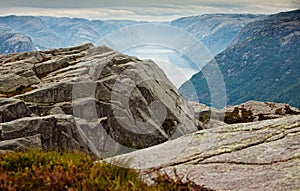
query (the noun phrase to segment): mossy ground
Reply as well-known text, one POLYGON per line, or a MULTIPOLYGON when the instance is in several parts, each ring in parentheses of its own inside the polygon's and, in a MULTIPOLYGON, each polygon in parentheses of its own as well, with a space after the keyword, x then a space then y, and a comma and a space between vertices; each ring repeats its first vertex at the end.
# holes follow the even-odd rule
POLYGON ((152 191, 185 190, 200 190, 204 191, 209 190, 201 186, 196 185, 192 182, 184 183, 181 180, 171 179, 167 176, 163 175, 156 179, 156 183, 152 185, 148 185, 141 180, 136 170, 123 168, 105 163, 95 163, 94 161, 89 155, 78 152, 62 152, 50 151, 46 152, 37 150, 32 150, 32 151, 12 153, 0 154, 0 191, 29 190, 45 190, 49 191, 64 190, 70 191, 77 190, 87 190, 91 191, 95 190, 108 191, 115 190, 119 191, 134 190, 152 191))

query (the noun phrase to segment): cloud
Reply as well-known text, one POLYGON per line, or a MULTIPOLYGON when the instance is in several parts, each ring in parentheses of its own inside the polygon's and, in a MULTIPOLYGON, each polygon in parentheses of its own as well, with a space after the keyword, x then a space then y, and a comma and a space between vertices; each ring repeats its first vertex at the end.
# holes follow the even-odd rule
POLYGON ((218 0, 213 1, 207 0, 188 0, 184 1, 180 0, 154 0, 150 1, 144 0, 125 0, 117 2, 118 1, 100 0, 88 0, 84 1, 80 0, 73 0, 72 2, 65 0, 54 0, 50 1, 38 0, 0 0, 0 15, 9 15, 13 14, 17 15, 50 16, 63 17, 61 16, 76 17, 80 17, 90 19, 128 19, 154 21, 168 21, 182 16, 199 15, 209 13, 262 13, 266 14, 286 11, 299 8, 299 3, 295 0, 285 1, 287 0, 274 0, 271 2, 264 2, 260 0, 245 1, 243 0, 230 0, 232 1, 218 0))

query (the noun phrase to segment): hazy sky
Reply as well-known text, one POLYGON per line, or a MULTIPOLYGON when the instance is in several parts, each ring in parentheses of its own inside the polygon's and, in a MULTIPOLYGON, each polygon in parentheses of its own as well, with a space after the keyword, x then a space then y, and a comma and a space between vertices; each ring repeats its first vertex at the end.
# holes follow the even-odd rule
POLYGON ((171 20, 179 17, 193 15, 198 15, 208 13, 273 13, 290 10, 299 9, 300 5, 299 0, 274 0, 270 1, 256 0, 247 1, 243 0, 191 0, 124 0, 120 1, 104 0, 0 0, 0 15, 45 15, 61 17, 62 16, 77 17, 81 17, 89 19, 123 19, 146 20, 154 21, 171 20))

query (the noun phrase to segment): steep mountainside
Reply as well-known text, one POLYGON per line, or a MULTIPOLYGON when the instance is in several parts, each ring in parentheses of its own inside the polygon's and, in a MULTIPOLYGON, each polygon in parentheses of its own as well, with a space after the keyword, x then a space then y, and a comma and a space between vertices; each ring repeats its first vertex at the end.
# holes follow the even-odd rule
MULTIPOLYGON (((216 56, 214 61, 209 62, 201 71, 207 70, 216 63, 217 63, 222 73, 225 82, 228 104, 238 104, 250 100, 271 101, 288 103, 293 106, 300 107, 300 53, 300 10, 272 15, 263 20, 257 21, 249 24, 242 30, 234 41, 235 44, 216 56)), ((192 77, 191 80, 182 85, 179 91, 183 95, 188 99, 201 102, 207 104, 211 104, 211 97, 206 80, 202 72, 199 72, 192 77), (197 95, 191 94, 194 87, 197 95)))
POLYGON ((155 145, 180 136, 189 132, 197 130, 194 119, 193 110, 179 94, 160 68, 150 60, 142 61, 135 57, 123 55, 106 47, 94 47, 91 43, 76 47, 43 51, 22 53, 0 56, 0 98, 0 120, 0 150, 19 150, 30 147, 53 148, 81 148, 87 145, 91 151, 101 157, 109 156, 155 145))
POLYGON ((263 17, 258 15, 244 14, 207 14, 198 16, 181 18, 171 22, 171 25, 181 28, 191 33, 201 40, 202 43, 210 50, 213 55, 215 55, 226 49, 227 47, 244 26, 249 23, 261 18, 263 17))
POLYGON ((22 52, 33 51, 36 49, 35 48, 30 38, 20 33, 18 33, 11 29, 6 25, 0 24, 0 54, 3 53, 5 54, 17 52, 22 52))

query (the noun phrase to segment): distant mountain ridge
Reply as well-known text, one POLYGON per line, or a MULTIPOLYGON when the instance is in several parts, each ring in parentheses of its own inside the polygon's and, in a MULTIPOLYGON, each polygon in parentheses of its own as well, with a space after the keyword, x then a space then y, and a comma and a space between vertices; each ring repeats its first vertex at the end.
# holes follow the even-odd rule
MULTIPOLYGON (((56 17, 40 16, 16 16, 12 15, 8 16, 0 17, 0 24, 5 24, 15 31, 31 38, 35 47, 40 50, 63 47, 70 47, 89 42, 97 44, 100 39, 107 35, 124 27, 125 27, 148 22, 129 20, 89 20, 81 18, 56 17)), ((209 14, 193 17, 187 17, 178 19, 170 22, 169 25, 181 28, 194 35, 202 41, 205 46, 215 55, 225 49, 238 32, 248 23, 260 18, 256 15, 244 14, 209 14)), ((29 49, 23 51, 30 51, 29 49)), ((163 24, 169 24, 164 22, 163 24)))
MULTIPOLYGON (((244 27, 233 41, 233 45, 215 57, 215 61, 218 65, 222 73, 226 87, 228 105, 229 104, 235 105, 250 100, 283 102, 300 108, 300 54, 300 10, 276 14, 269 16, 265 19, 253 22, 244 27)), ((203 75, 200 71, 192 77, 189 82, 184 83, 179 90, 182 95, 191 100, 196 101, 198 97, 200 102, 210 105, 211 103, 209 89, 203 75), (197 96, 191 93, 194 86, 197 96)), ((207 68, 215 62, 211 61, 203 69, 207 68)))
POLYGON ((5 53, 5 54, 17 52, 32 51, 36 50, 35 49, 35 47, 32 41, 29 37, 15 31, 10 28, 9 27, 9 26, 2 24, 0 24, 0 53, 5 53))
POLYGON ((30 37, 37 49, 41 49, 41 50, 54 48, 65 47, 70 47, 89 42, 96 44, 102 37, 116 30, 125 26, 128 26, 139 23, 141 22, 136 21, 128 21, 124 20, 116 21, 109 21, 93 20, 91 21, 86 19, 62 17, 62 18, 39 16, 41 17, 29 16, 16 16, 12 15, 10 16, 0 17, 0 24, 5 24, 9 25, 12 29, 18 32, 30 37))
POLYGON ((243 14, 205 14, 203 15, 180 18, 171 22, 171 25, 181 28, 186 31, 194 35, 211 51, 212 55, 216 55, 226 49, 227 47, 235 37, 242 29, 245 25, 249 23, 263 18, 265 15, 243 14))

